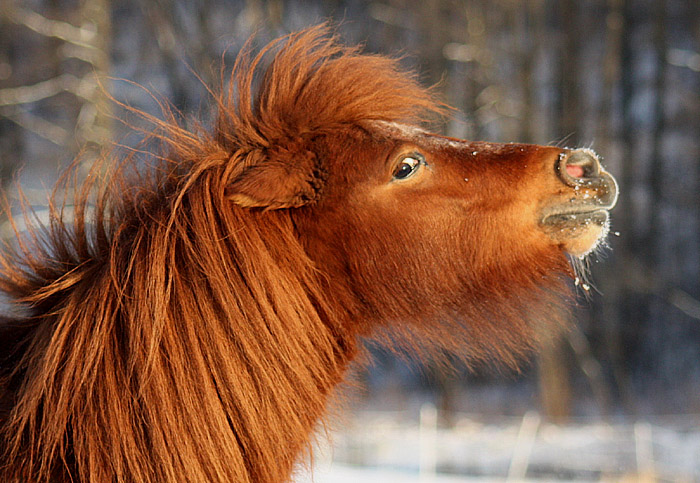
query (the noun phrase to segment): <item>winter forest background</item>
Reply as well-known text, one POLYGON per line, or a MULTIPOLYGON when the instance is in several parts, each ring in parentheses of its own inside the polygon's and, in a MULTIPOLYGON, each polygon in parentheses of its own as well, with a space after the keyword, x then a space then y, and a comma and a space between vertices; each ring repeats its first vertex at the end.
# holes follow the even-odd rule
POLYGON ((400 55, 427 85, 438 83, 443 100, 458 109, 456 116, 436 128, 445 134, 466 139, 594 147, 621 185, 621 199, 614 212, 610 249, 590 263, 592 286, 579 299, 575 329, 519 375, 485 370, 445 374, 430 367, 417 370, 387 354, 377 351, 375 366, 358 374, 368 388, 356 398, 357 406, 398 408, 431 399, 448 421, 452 411, 521 415, 533 408, 554 422, 576 417, 636 417, 665 414, 700 414, 700 3, 696 0, 387 0, 383 1, 203 0, 2 0, 0 7, 0 178, 11 194, 13 179, 19 178, 34 205, 40 206, 57 175, 81 149, 86 159, 113 140, 127 144, 135 142, 119 119, 129 116, 103 92, 123 103, 159 115, 158 104, 147 91, 156 92, 185 114, 207 119, 209 100, 203 83, 216 86, 221 59, 230 66, 244 40, 257 31, 259 43, 330 18, 348 43, 363 42, 367 51, 400 55))

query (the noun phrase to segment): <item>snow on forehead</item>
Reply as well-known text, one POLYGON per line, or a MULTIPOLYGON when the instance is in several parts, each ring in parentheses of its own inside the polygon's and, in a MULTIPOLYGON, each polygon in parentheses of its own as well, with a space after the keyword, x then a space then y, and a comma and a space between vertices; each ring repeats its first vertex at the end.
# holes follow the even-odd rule
POLYGON ((373 124, 377 126, 384 132, 392 136, 411 139, 420 138, 421 143, 428 144, 438 147, 451 147, 458 148, 463 147, 466 142, 447 138, 433 134, 417 126, 395 122, 383 121, 374 121, 373 124))

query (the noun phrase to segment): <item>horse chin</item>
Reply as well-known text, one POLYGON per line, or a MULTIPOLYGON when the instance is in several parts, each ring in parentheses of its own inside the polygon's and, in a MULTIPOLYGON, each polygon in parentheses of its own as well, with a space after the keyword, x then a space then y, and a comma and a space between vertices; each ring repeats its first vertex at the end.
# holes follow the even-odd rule
POLYGON ((547 235, 559 244, 569 254, 576 257, 583 257, 596 249, 605 238, 609 230, 609 214, 607 210, 599 209, 595 210, 575 212, 555 213, 549 214, 543 218, 540 224, 547 235))

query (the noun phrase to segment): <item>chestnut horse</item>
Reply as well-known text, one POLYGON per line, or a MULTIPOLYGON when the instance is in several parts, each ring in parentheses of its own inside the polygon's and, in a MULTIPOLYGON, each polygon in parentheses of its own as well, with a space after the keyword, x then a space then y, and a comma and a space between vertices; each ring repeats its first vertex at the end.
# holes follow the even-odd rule
POLYGON ((125 157, 108 177, 98 168, 83 183, 64 182, 50 204, 51 219, 47 226, 16 231, 18 242, 7 246, 0 260, 0 289, 16 304, 19 315, 2 321, 0 360, 0 480, 5 481, 159 482, 170 481, 274 482, 289 479, 296 461, 304 457, 333 390, 361 350, 359 338, 372 336, 425 357, 452 352, 467 361, 497 360, 514 365, 558 328, 549 316, 573 273, 567 254, 579 257, 593 250, 607 231, 609 210, 615 203, 617 187, 592 151, 532 145, 470 142, 430 134, 417 125, 445 109, 395 61, 340 45, 324 25, 278 40, 253 57, 246 48, 234 65, 228 89, 215 96, 219 113, 213 129, 184 129, 166 109, 166 121, 154 121, 152 138, 164 144, 146 166, 138 154, 125 157))

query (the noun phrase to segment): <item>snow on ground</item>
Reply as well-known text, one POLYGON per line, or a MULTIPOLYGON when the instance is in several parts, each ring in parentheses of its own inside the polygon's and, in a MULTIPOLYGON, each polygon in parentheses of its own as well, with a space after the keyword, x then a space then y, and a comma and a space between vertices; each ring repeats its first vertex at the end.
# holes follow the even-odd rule
POLYGON ((427 477, 405 471, 380 468, 357 467, 337 463, 327 466, 318 466, 314 468, 313 474, 307 472, 299 475, 294 483, 414 483, 470 483, 478 481, 485 483, 499 481, 492 479, 477 479, 465 477, 441 475, 427 477))
POLYGON ((508 417, 486 419, 477 415, 457 415, 449 427, 439 423, 433 407, 425 407, 417 419, 395 412, 362 412, 345 419, 344 428, 331 434, 332 444, 327 443, 318 449, 313 472, 299 470, 295 483, 339 483, 350 482, 373 483, 433 483, 527 481, 548 482, 629 482, 652 481, 688 482, 700 481, 700 415, 649 418, 638 421, 577 420, 565 425, 557 425, 544 421, 536 412, 529 412, 522 418, 508 417))

